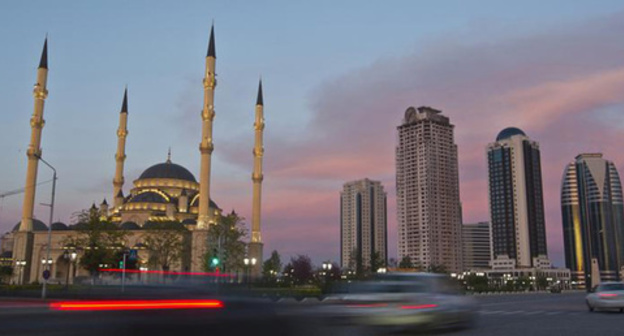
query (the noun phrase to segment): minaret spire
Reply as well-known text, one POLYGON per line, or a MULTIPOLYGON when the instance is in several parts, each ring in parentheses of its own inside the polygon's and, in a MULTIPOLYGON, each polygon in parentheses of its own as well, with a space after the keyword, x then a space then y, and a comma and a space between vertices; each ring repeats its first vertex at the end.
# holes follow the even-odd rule
POLYGON ((37 70, 37 80, 33 90, 34 104, 34 111, 30 121, 31 129, 31 140, 27 152, 28 161, 26 181, 24 191, 24 197, 22 218, 19 230, 29 232, 33 229, 32 225, 36 186, 37 182, 38 160, 41 155, 41 140, 42 130, 45 124, 43 117, 45 100, 48 96, 47 85, 48 66, 47 59, 47 36, 44 44, 39 66, 37 70))
POLYGON ((211 30, 208 48, 207 55, 206 57, 212 57, 216 58, 216 52, 214 34, 214 22, 211 28, 211 29, 211 30))
MULTIPOLYGON (((255 109, 255 120, 254 124, 255 136, 255 141, 253 150, 254 164, 252 176, 253 186, 252 214, 251 229, 251 242, 249 243, 248 250, 249 256, 258 260, 263 260, 263 247, 261 235, 261 193, 263 177, 263 168, 262 170, 264 149, 263 144, 263 131, 265 126, 263 110, 262 82, 260 78, 257 99, 255 109)), ((258 264, 252 271, 252 275, 259 275, 261 268, 258 264)))
POLYGON ((171 163, 171 147, 170 146, 168 150, 167 161, 165 162, 170 163, 171 163))
POLYGON ((216 64, 216 56, 214 34, 214 23, 211 29, 208 51, 205 63, 205 76, 203 80, 204 96, 203 108, 201 113, 202 125, 202 135, 201 142, 199 147, 201 156, 200 169, 200 181, 199 204, 197 225, 197 229, 207 229, 209 224, 214 223, 212 210, 210 210, 210 186, 211 164, 211 155, 214 149, 213 140, 213 121, 215 116, 214 105, 214 92, 217 83, 215 70, 216 64))
POLYGON ((115 175, 113 181, 113 199, 114 201, 112 214, 118 212, 123 204, 123 197, 119 197, 120 194, 123 195, 122 191, 123 185, 125 181, 123 171, 124 173, 124 164, 126 157, 125 152, 126 138, 129 133, 127 129, 128 112, 127 91, 127 87, 125 87, 121 110, 119 116, 119 127, 117 131, 118 142, 117 147, 117 151, 115 156, 116 166, 115 175))
POLYGON ((47 36, 46 36, 42 53, 40 60, 39 68, 43 68, 47 69, 48 67, 48 61, 47 42, 47 36))
POLYGON ((124 95, 122 103, 122 105, 120 113, 128 113, 127 93, 127 86, 124 91, 124 95))
POLYGON ((262 79, 259 80, 259 85, 257 99, 256 105, 263 105, 263 101, 262 86, 262 79))

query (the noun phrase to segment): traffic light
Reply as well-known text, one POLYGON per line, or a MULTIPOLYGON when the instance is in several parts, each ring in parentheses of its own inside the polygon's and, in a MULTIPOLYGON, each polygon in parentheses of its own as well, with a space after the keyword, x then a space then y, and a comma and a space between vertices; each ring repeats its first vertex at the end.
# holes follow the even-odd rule
POLYGON ((119 269, 123 269, 124 268, 124 264, 123 260, 121 261, 119 261, 119 269))
POLYGON ((213 256, 211 260, 211 264, 214 268, 215 267, 219 265, 219 261, 218 257, 214 256, 214 258, 213 256))

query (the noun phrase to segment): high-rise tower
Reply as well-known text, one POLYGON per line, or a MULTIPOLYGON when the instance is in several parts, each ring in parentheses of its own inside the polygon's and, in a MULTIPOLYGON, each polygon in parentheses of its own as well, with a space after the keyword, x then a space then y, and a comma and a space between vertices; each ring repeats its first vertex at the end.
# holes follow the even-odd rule
MULTIPOLYGON (((367 179, 344 183, 342 192, 340 194, 341 208, 341 267, 355 271, 359 273, 365 268, 371 267, 372 262, 376 268, 385 267, 387 263, 387 196, 381 183, 367 179), (378 259, 373 263, 373 257, 378 259)), ((371 269, 373 273, 378 269, 371 269)))
POLYGON ((544 211, 542 185, 540 152, 538 143, 529 139, 523 131, 517 128, 510 127, 503 130, 498 134, 496 141, 487 146, 487 156, 489 179, 489 197, 492 238, 492 252, 493 258, 505 256, 516 261, 516 265, 523 267, 535 266, 536 258, 547 258, 547 248, 544 211))
POLYGON ((124 177, 123 173, 124 169, 124 162, 126 158, 125 151, 126 138, 128 134, 127 125, 128 114, 127 99, 127 88, 125 88, 122 105, 119 117, 119 127, 117 131, 118 142, 116 156, 115 154, 116 168, 115 175, 113 181, 113 201, 114 199, 113 212, 118 211, 123 202, 123 192, 122 190, 124 182, 124 177))
POLYGON ((624 264, 624 204, 621 183, 615 164, 602 158, 602 154, 598 153, 579 154, 574 161, 568 164, 564 170, 561 192, 561 204, 566 266, 571 270, 572 279, 581 287, 602 281, 612 281, 620 279, 619 271, 624 264), (591 279, 592 271, 592 260, 597 261, 598 271, 593 274, 601 279, 591 279))
POLYGON ((34 104, 34 111, 30 122, 31 128, 31 137, 27 152, 28 161, 27 170, 26 181, 24 189, 24 197, 22 218, 19 230, 28 232, 32 231, 33 226, 32 222, 33 216, 39 157, 41 156, 41 138, 42 130, 45 124, 43 117, 45 100, 48 94, 47 85, 48 66, 47 47, 47 39, 46 37, 37 73, 37 81, 33 88, 34 104))
POLYGON ((255 136, 255 142, 253 151, 254 161, 254 167, 252 175, 253 187, 252 222, 252 234, 248 250, 250 258, 256 258, 257 262, 253 271, 254 275, 259 275, 263 258, 263 246, 261 236, 261 190, 263 178, 263 171, 262 167, 264 150, 263 143, 263 131, 265 126, 263 112, 263 104, 262 81, 259 82, 258 94, 255 109, 255 120, 254 124, 255 136))
POLYGON ((461 221, 459 192, 457 146, 454 142, 453 126, 448 118, 439 111, 430 107, 410 107, 406 110, 402 125, 397 127, 399 135, 396 157, 397 217, 399 229, 399 259, 409 256, 412 262, 423 268, 443 266, 446 270, 457 272, 462 269, 461 240, 461 221))
POLYGON ((216 63, 216 54, 214 36, 214 24, 211 29, 209 44, 206 59, 205 76, 203 80, 204 94, 204 101, 201 115, 202 121, 202 139, 199 147, 201 155, 200 172, 200 189, 199 204, 197 226, 198 229, 207 229, 209 224, 213 223, 213 215, 209 209, 210 200, 211 155, 214 149, 213 140, 213 121, 215 116, 214 103, 214 91, 217 85, 215 69, 216 63))

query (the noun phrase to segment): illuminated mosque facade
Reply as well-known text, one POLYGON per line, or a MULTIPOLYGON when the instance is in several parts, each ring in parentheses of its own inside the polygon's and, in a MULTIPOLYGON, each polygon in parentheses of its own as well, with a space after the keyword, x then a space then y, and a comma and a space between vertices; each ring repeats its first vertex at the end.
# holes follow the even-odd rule
MULTIPOLYGON (((208 228, 216 222, 221 210, 210 196, 211 157, 213 150, 214 95, 216 86, 216 53, 214 31, 212 26, 206 59, 205 76, 203 80, 204 97, 201 115, 202 131, 199 149, 201 159, 199 180, 186 168, 171 161, 170 151, 166 161, 149 167, 134 181, 131 189, 124 195, 124 165, 126 157, 125 147, 128 134, 128 95, 127 88, 124 94, 117 133, 116 167, 113 182, 112 205, 104 200, 98 209, 102 218, 112 221, 129 233, 126 243, 128 248, 141 243, 144 228, 155 222, 174 221, 182 223, 190 231, 190 250, 171 270, 199 272, 203 270, 203 258, 208 249, 208 228)), ((48 94, 47 86, 48 62, 46 38, 37 74, 37 82, 34 89, 34 111, 31 121, 31 141, 27 152, 28 162, 23 205, 22 219, 13 230, 1 238, 0 262, 14 266, 13 283, 43 282, 42 271, 50 266, 52 280, 58 280, 67 276, 71 265, 63 258, 66 247, 62 245, 70 238, 78 235, 77 231, 63 223, 52 223, 49 236, 47 225, 33 217, 38 165, 41 158, 41 134, 45 122, 43 118, 44 104, 48 94), (50 256, 46 255, 50 244, 50 256)), ((253 197, 251 224, 251 236, 247 248, 248 256, 262 262, 263 246, 260 231, 261 187, 263 176, 262 170, 264 121, 262 83, 260 82, 256 101, 254 126, 255 142, 253 150, 254 166, 252 175, 253 197)), ((261 262, 257 262, 250 271, 259 275, 261 262)), ((87 274, 85 270, 73 269, 73 275, 87 274)))

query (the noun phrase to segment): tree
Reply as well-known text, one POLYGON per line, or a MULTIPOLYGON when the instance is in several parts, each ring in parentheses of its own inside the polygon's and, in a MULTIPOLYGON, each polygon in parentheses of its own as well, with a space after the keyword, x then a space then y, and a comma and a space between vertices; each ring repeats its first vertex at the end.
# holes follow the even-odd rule
POLYGON ((360 277, 364 275, 364 269, 363 265, 362 256, 359 249, 358 248, 354 248, 351 252, 350 254, 348 266, 349 269, 355 271, 356 276, 360 277))
POLYGON ((10 266, 5 266, 7 265, 3 266, 0 266, 0 284, 5 282, 9 280, 13 274, 13 268, 10 266))
POLYGON ((285 268, 284 272, 287 274, 290 279, 291 283, 298 285, 303 285, 308 284, 312 281, 314 277, 313 272, 313 268, 312 263, 310 259, 307 255, 298 255, 297 257, 293 257, 290 262, 285 268))
POLYGON ((79 265, 87 270, 94 277, 99 273, 100 265, 108 265, 113 266, 117 260, 115 251, 120 249, 123 245, 127 233, 116 225, 108 221, 101 219, 98 209, 94 205, 88 210, 84 210, 74 214, 75 228, 78 233, 76 237, 69 238, 64 241, 65 246, 73 246, 76 248, 84 250, 82 257, 80 258, 79 265))
POLYGON ((149 257, 148 264, 159 268, 164 271, 168 271, 172 265, 180 261, 184 251, 188 246, 188 241, 185 239, 188 231, 180 222, 171 221, 165 222, 154 222, 150 224, 145 235, 143 236, 144 242, 149 252, 149 257))
POLYGON ((394 268, 398 267, 398 263, 397 259, 393 258, 390 258, 388 262, 388 267, 390 267, 394 268))
POLYGON ((548 286, 548 281, 546 277, 542 274, 541 274, 537 276, 536 281, 536 286, 538 290, 542 290, 547 288, 546 287, 548 286))
POLYGON ((398 267, 402 269, 409 269, 414 267, 414 266, 409 255, 407 255, 403 257, 399 263, 398 267))
POLYGON ((434 273, 447 273, 447 270, 445 266, 441 264, 430 264, 427 268, 427 272, 434 273))
POLYGON ((263 271, 262 269, 263 278, 269 282, 275 282, 278 274, 282 268, 281 258, 278 252, 275 249, 272 253, 270 258, 266 260, 263 264, 263 271))
POLYGON ((214 267, 211 266, 211 262, 215 249, 219 260, 220 270, 230 272, 242 270, 244 266, 243 260, 245 257, 246 244, 244 240, 247 236, 247 231, 244 226, 244 219, 238 216, 234 210, 226 216, 221 215, 217 220, 216 224, 209 227, 208 234, 208 246, 212 247, 204 256, 204 268, 208 271, 214 271, 214 267))
POLYGON ((381 256, 381 255, 378 251, 374 251, 371 255, 370 266, 370 272, 372 273, 376 273, 380 268, 384 268, 386 266, 384 261, 381 256))

